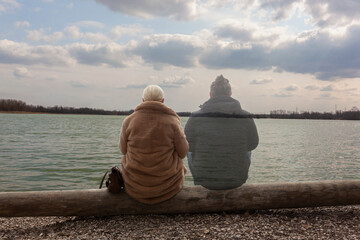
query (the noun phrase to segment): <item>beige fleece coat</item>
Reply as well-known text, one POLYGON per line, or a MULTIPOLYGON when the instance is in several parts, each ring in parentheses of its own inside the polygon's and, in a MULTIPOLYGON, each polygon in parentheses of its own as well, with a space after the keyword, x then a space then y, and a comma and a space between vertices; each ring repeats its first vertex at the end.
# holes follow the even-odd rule
POLYGON ((153 101, 145 101, 136 107, 134 113, 127 117, 123 122, 119 146, 121 151, 124 155, 122 159, 122 172, 125 184, 125 190, 128 195, 142 203, 153 204, 161 202, 171 198, 179 192, 183 186, 186 169, 183 164, 182 160, 187 154, 189 146, 180 124, 180 119, 174 111, 161 102, 153 101))

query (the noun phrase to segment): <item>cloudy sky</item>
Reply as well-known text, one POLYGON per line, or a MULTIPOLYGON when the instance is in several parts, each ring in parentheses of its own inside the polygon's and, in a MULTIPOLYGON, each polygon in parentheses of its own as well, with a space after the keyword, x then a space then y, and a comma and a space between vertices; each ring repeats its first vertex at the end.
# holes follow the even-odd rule
POLYGON ((165 90, 166 104, 178 111, 196 111, 199 105, 208 99, 210 84, 220 73, 229 79, 233 88, 233 97, 240 101, 244 109, 254 113, 267 113, 271 110, 278 109, 305 111, 321 111, 348 110, 354 106, 360 106, 360 1, 355 0, 192 0, 99 0, 0 0, 0 98, 24 100, 27 104, 50 106, 55 105, 100 108, 110 110, 126 110, 134 108, 140 101, 143 88, 149 84, 158 84, 165 90))

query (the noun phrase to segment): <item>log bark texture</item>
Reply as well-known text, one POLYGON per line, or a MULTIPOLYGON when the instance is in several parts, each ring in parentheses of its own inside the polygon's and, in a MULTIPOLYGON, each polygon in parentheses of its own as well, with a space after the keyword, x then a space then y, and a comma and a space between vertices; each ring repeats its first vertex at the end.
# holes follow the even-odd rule
POLYGON ((352 205, 360 204, 360 180, 346 180, 344 181, 328 181, 285 183, 246 184, 238 188, 230 190, 211 191, 199 186, 191 187, 185 187, 173 198, 159 204, 148 205, 137 202, 124 193, 112 194, 105 189, 48 191, 18 192, 0 192, 0 217, 43 216, 104 216, 126 214, 163 214, 216 212, 267 209, 312 207, 323 206, 352 205))

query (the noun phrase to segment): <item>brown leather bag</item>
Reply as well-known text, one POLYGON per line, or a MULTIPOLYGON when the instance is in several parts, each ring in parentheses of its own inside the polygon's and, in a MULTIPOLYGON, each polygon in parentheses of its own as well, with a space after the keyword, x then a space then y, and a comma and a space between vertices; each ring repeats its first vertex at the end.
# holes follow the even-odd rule
POLYGON ((106 187, 107 187, 109 192, 114 193, 120 193, 124 188, 124 181, 122 176, 121 171, 117 166, 115 166, 106 171, 101 181, 99 188, 100 189, 102 188, 103 182, 108 172, 110 171, 110 173, 106 182, 106 187))

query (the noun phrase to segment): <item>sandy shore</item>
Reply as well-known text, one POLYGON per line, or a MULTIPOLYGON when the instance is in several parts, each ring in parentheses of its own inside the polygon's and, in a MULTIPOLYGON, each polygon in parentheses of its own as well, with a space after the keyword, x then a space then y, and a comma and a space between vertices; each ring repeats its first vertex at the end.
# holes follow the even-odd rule
POLYGON ((310 208, 296 209, 266 210, 238 213, 196 214, 162 215, 126 215, 110 217, 46 217, 0 218, 0 239, 360 239, 360 205, 355 206, 310 208))

